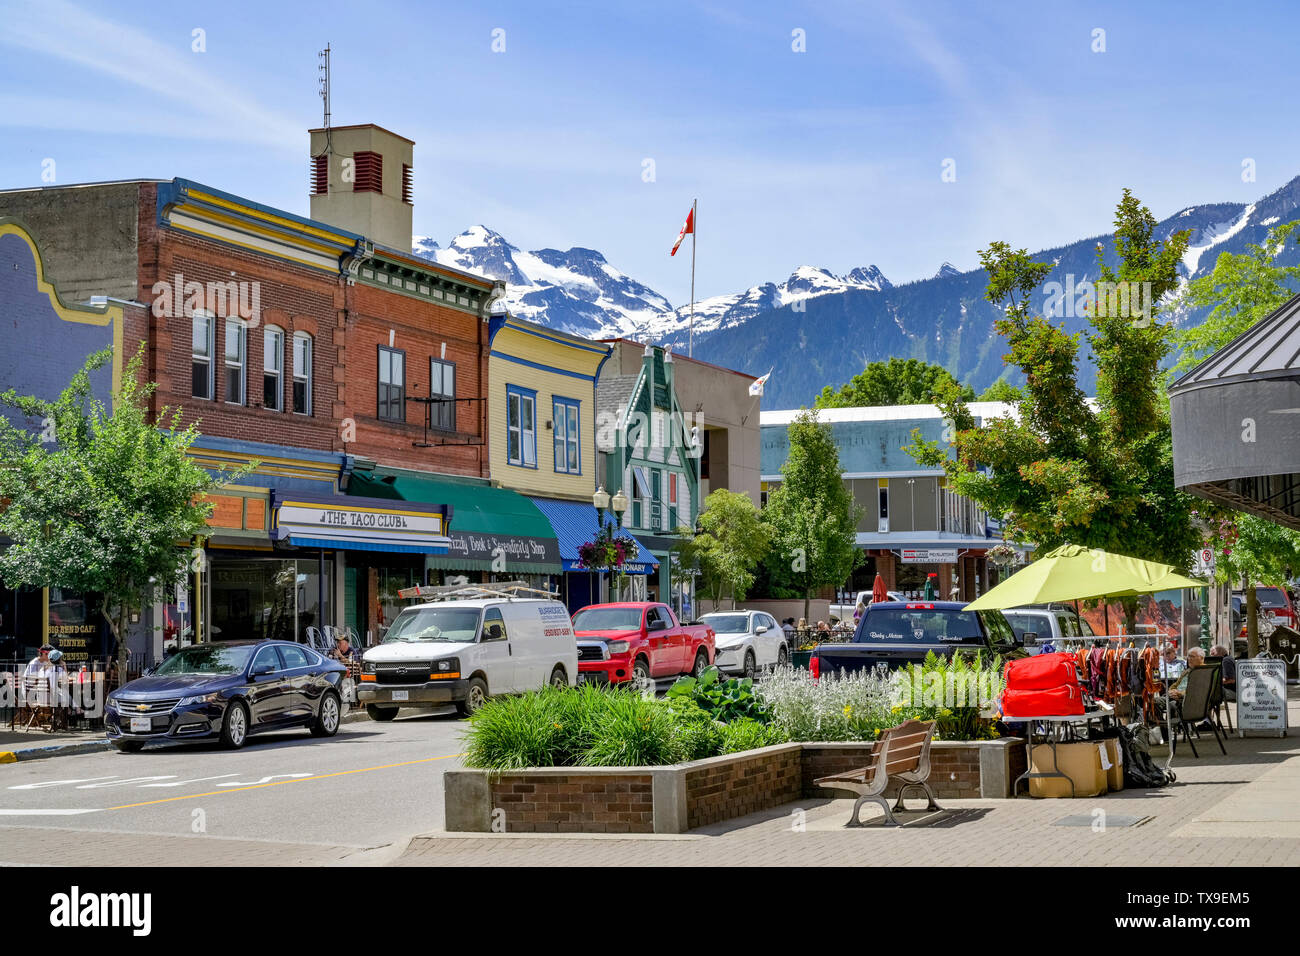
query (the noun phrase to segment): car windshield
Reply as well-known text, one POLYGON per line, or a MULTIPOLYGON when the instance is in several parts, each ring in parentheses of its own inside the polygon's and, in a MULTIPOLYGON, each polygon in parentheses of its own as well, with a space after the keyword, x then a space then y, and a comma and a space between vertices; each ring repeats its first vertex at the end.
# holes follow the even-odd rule
POLYGON ((718 634, 740 634, 747 633, 749 628, 747 615, 739 614, 709 614, 702 617, 702 622, 709 625, 718 634))
POLYGON ((190 674, 203 674, 224 675, 242 673, 255 646, 248 645, 233 646, 217 644, 203 644, 179 650, 160 665, 155 672, 155 676, 170 676, 190 674))
POLYGON ((864 616, 855 640, 861 642, 879 641, 932 643, 945 642, 982 642, 982 633, 976 613, 951 609, 923 608, 877 608, 869 608, 864 616))
POLYGON ((1287 608, 1286 599, 1279 588, 1256 588, 1257 600, 1260 606, 1268 608, 1287 608))
POLYGON ((480 611, 476 608, 432 607, 406 608, 398 616, 384 637, 383 643, 414 643, 418 642, 471 643, 476 640, 479 626, 480 611))
POLYGON ((638 630, 641 626, 641 609, 633 607, 592 607, 580 610, 573 617, 573 627, 575 631, 619 631, 638 630))
POLYGON ((1032 632, 1037 634, 1041 641, 1051 636, 1050 625, 1045 616, 1026 612, 1004 611, 1005 617, 1010 624, 1017 638, 1022 639, 1027 632, 1032 632))

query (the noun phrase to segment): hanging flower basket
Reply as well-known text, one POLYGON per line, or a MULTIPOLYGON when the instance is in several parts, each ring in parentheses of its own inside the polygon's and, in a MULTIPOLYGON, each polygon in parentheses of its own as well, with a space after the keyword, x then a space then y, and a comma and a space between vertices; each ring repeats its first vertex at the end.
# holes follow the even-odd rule
POLYGON ((613 527, 607 526, 602 528, 593 541, 579 545, 578 550, 579 566, 587 570, 620 572, 632 555, 632 544, 624 538, 616 537, 613 527))
POLYGON ((1019 563, 1020 559, 1020 551, 1005 543, 1001 543, 989 549, 986 556, 990 562, 1004 569, 1019 563))

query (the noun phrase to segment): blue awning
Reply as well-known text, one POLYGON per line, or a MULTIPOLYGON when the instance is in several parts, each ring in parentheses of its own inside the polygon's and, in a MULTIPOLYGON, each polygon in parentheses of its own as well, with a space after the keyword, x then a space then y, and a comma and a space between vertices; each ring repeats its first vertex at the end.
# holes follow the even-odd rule
POLYGON ((395 553, 428 554, 447 554, 449 550, 448 546, 439 547, 404 545, 372 542, 348 541, 308 538, 292 535, 287 540, 293 547, 318 548, 329 550, 339 549, 395 553))
MULTIPOLYGON (((580 545, 592 541, 600 530, 597 511, 591 504, 533 497, 529 498, 549 521, 557 539, 563 566, 565 571, 584 571, 579 562, 578 549, 580 545)), ((624 566, 625 572, 631 574, 649 574, 659 567, 655 557, 630 533, 620 527, 617 536, 633 543, 636 548, 636 555, 634 560, 624 566)))

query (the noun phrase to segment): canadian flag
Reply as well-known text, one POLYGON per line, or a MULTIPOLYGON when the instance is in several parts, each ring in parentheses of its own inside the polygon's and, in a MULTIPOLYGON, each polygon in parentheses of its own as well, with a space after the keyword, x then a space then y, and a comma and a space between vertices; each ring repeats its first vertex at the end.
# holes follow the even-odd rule
POLYGON ((694 234, 694 205, 689 213, 672 249, 670 255, 674 257, 687 234, 694 234))

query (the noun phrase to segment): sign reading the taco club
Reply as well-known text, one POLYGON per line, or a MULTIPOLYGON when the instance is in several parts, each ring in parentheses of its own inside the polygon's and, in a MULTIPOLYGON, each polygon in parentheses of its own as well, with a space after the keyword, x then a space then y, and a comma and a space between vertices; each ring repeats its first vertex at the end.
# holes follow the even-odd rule
POLYGON ((353 498, 345 501, 315 496, 273 496, 274 513, 272 537, 277 540, 289 539, 290 544, 302 540, 313 542, 330 541, 346 547, 348 543, 402 545, 441 551, 447 548, 445 506, 379 499, 353 498))

